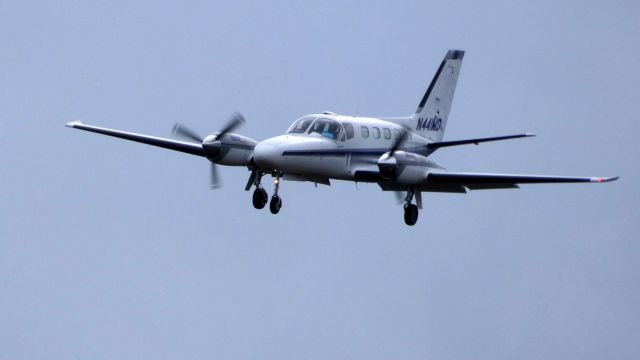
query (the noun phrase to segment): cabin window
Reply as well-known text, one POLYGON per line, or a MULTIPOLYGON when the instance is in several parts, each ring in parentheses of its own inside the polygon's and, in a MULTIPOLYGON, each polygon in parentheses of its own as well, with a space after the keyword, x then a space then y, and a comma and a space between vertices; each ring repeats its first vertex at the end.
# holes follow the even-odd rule
POLYGON ((309 134, 318 133, 325 137, 335 140, 337 140, 340 134, 340 129, 341 127, 339 123, 333 120, 329 119, 324 119, 320 118, 310 127, 309 134))
POLYGON ((383 132, 384 138, 388 140, 391 139, 391 133, 390 129, 386 128, 383 128, 383 132))
POLYGON ((368 127, 364 126, 362 126, 361 129, 361 134, 363 138, 369 138, 370 134, 368 127))
POLYGON ((294 123, 288 130, 287 133, 304 133, 308 128, 315 118, 311 116, 308 116, 301 118, 295 122, 294 123))
POLYGON ((395 139, 397 140, 400 139, 400 131, 398 129, 395 129, 393 130, 394 138, 395 139))
POLYGON ((372 135, 374 139, 379 139, 381 135, 380 130, 379 128, 375 127, 373 127, 372 130, 373 135, 372 135))
POLYGON ((354 136, 354 128, 352 124, 348 123, 343 123, 344 128, 345 130, 346 138, 349 139, 353 138, 354 136))

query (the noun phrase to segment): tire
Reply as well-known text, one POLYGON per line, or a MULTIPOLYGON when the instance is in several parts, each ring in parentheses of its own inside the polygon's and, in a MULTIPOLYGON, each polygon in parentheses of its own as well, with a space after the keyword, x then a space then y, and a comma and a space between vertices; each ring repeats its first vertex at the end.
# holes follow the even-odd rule
POLYGON ((276 195, 274 195, 271 200, 270 205, 270 210, 272 214, 276 214, 279 213, 280 210, 282 205, 282 201, 280 197, 276 195))
POLYGON ((404 207, 404 219, 406 224, 410 226, 411 226, 415 225, 418 219, 419 211, 418 213, 418 208, 415 204, 410 204, 404 207))
POLYGON ((264 189, 260 188, 256 188, 253 194, 253 206, 257 209, 263 209, 268 201, 268 195, 266 191, 264 189))

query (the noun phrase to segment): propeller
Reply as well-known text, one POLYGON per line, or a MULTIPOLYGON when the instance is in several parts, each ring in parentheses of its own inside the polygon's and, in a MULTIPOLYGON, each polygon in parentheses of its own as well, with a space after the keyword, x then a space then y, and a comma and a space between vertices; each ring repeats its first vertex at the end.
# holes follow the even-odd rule
POLYGON ((408 133, 405 129, 400 131, 400 136, 396 138, 390 149, 389 154, 389 156, 393 156, 393 155, 408 139, 408 133))
POLYGON ((221 187, 222 185, 217 171, 217 167, 215 163, 212 162, 210 166, 210 188, 213 190, 221 187))
POLYGON ((400 135, 394 141, 389 151, 380 157, 377 162, 380 173, 381 176, 387 179, 394 179, 397 175, 397 169, 398 167, 397 160, 394 156, 395 152, 406 142, 409 136, 407 131, 403 130, 400 133, 400 135))
MULTIPOLYGON (((173 136, 187 140, 197 142, 201 144, 208 158, 214 158, 222 152, 223 148, 222 144, 220 140, 227 134, 240 127, 246 122, 243 116, 239 113, 235 113, 222 128, 219 132, 213 134, 213 138, 208 140, 201 136, 196 132, 192 130, 188 127, 181 123, 176 123, 173 128, 172 133, 173 136)), ((210 189, 216 189, 222 186, 215 162, 211 161, 210 174, 210 189)))
POLYGON ((222 128, 216 136, 216 139, 222 138, 225 134, 229 133, 243 125, 246 122, 244 118, 240 113, 236 112, 228 121, 226 125, 222 128))
POLYGON ((203 138, 194 131, 190 129, 184 125, 180 123, 176 123, 173 128, 172 135, 176 137, 181 137, 185 139, 196 141, 196 142, 201 143, 205 140, 203 138))

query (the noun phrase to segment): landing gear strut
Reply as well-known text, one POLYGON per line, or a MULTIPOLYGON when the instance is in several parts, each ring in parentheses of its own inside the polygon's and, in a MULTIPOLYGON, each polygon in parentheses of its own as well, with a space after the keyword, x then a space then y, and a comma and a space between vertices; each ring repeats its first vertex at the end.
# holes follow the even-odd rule
MULTIPOLYGON (((407 192, 406 200, 406 204, 404 206, 404 219, 406 224, 410 226, 415 225, 418 219, 419 211, 418 206, 412 203, 415 191, 412 189, 407 192)), ((417 200, 422 200, 418 198, 421 196, 416 196, 417 200)))
POLYGON ((280 197, 279 198, 278 193, 280 182, 280 175, 276 173, 276 176, 274 180, 274 193, 271 199, 270 204, 270 212, 273 214, 277 214, 280 210, 282 205, 282 201, 280 197))

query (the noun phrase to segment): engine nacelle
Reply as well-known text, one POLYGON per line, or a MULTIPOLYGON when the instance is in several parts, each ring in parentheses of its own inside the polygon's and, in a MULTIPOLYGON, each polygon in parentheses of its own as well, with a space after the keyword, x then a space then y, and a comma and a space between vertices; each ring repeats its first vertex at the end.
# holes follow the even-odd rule
POLYGON ((395 156, 388 154, 390 153, 385 153, 379 158, 378 163, 379 171, 381 176, 386 179, 394 179, 397 177, 399 165, 395 156))
POLYGON ((257 142, 247 137, 232 133, 227 133, 222 138, 218 139, 216 134, 210 135, 205 138, 202 144, 206 157, 211 161, 221 165, 240 166, 245 166, 249 164, 253 155, 253 149, 257 142))
POLYGON ((386 179, 393 180, 399 184, 414 185, 422 184, 426 179, 430 170, 433 166, 433 162, 429 161, 426 157, 413 153, 401 151, 397 151, 392 155, 386 153, 381 156, 378 161, 378 167, 381 176, 386 179))

